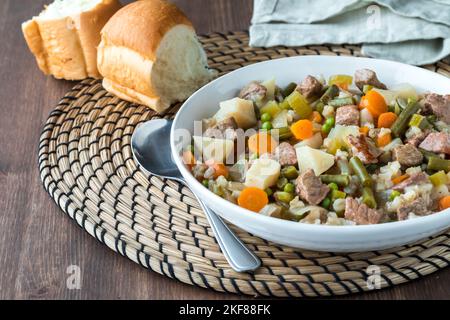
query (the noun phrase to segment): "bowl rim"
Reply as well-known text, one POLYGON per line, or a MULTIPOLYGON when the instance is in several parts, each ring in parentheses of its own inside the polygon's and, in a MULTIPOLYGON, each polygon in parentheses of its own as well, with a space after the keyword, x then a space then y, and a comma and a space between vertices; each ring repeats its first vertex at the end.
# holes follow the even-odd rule
POLYGON ((425 216, 421 216, 412 219, 377 224, 363 225, 330 225, 301 223, 258 214, 258 213, 241 207, 222 198, 203 186, 192 174, 186 167, 177 151, 175 144, 175 135, 174 133, 177 123, 182 116, 184 109, 189 108, 191 102, 200 91, 206 90, 217 83, 233 77, 238 73, 245 69, 251 69, 264 64, 270 64, 284 60, 301 60, 306 59, 329 60, 356 60, 389 64, 393 66, 399 66, 416 69, 418 71, 431 74, 435 77, 439 77, 450 83, 450 79, 445 76, 429 70, 415 66, 391 60, 379 59, 363 57, 337 56, 302 55, 268 60, 252 64, 239 68, 217 78, 198 89, 185 101, 175 115, 170 133, 170 142, 172 155, 177 166, 190 188, 203 190, 203 196, 207 197, 212 201, 217 202, 218 206, 226 208, 230 212, 234 212, 238 214, 247 215, 252 214, 251 219, 255 219, 261 223, 270 224, 276 227, 298 231, 321 231, 325 230, 340 233, 346 233, 351 232, 356 234, 360 234, 370 232, 392 231, 405 228, 409 228, 427 223, 431 224, 442 219, 450 214, 450 208, 425 216))

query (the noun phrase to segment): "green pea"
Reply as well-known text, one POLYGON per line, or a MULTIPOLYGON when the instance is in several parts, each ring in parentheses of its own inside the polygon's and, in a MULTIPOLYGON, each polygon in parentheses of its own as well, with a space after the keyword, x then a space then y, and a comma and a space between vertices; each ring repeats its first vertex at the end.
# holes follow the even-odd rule
POLYGON ((273 192, 271 188, 266 188, 265 191, 268 197, 269 197, 274 194, 273 193, 273 192))
POLYGON ((295 186, 291 183, 287 183, 284 187, 284 189, 283 187, 284 192, 293 193, 295 188, 295 186))
POLYGON ((328 184, 329 188, 332 190, 337 190, 339 189, 337 184, 333 182, 332 182, 328 184))
POLYGON ((209 186, 209 180, 205 179, 202 181, 202 183, 207 189, 209 186))
POLYGON ((332 126, 326 123, 322 125, 322 130, 321 128, 322 132, 323 132, 327 134, 331 131, 332 127, 332 126))
POLYGON ((260 127, 264 130, 270 130, 272 129, 272 125, 271 122, 267 121, 262 123, 262 127, 260 127))
POLYGON ((327 198, 324 199, 320 204, 323 208, 328 209, 331 203, 331 199, 327 197, 327 198))
POLYGON ((335 119, 332 117, 330 117, 326 119, 325 124, 330 125, 328 126, 333 127, 335 123, 335 119))
POLYGON ((267 113, 263 113, 261 116, 261 120, 262 122, 266 122, 270 121, 272 117, 271 116, 270 114, 266 112, 267 113))
POLYGON ((399 191, 395 190, 393 190, 390 195, 389 197, 389 201, 393 201, 396 197, 400 196, 401 193, 399 191))
POLYGON ((284 189, 285 186, 288 182, 287 178, 283 177, 280 177, 277 182, 277 186, 279 190, 284 189))

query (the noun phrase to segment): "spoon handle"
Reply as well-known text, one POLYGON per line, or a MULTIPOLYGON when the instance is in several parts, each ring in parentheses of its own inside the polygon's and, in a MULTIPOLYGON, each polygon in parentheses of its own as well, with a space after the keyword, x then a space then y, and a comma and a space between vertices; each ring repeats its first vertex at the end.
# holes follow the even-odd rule
POLYGON ((216 238, 223 253, 229 264, 235 271, 240 272, 253 271, 260 267, 261 263, 260 259, 246 247, 236 235, 229 228, 218 215, 211 210, 205 203, 196 196, 212 228, 216 238))

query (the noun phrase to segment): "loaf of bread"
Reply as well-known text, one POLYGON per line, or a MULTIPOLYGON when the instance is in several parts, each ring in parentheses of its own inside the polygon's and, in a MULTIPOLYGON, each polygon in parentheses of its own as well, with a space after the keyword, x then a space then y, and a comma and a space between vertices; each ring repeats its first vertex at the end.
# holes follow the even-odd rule
POLYGON ((98 67, 103 79, 104 88, 125 100, 145 105, 159 112, 168 108, 172 103, 184 100, 202 85, 211 80, 215 73, 208 68, 206 55, 197 37, 192 24, 184 14, 174 5, 162 0, 142 0, 130 4, 122 8, 110 19, 101 32, 101 40, 98 50, 98 67))
POLYGON ((97 47, 100 41, 100 31, 109 19, 121 6, 118 0, 56 0, 48 6, 39 15, 23 23, 22 30, 29 48, 34 55, 40 69, 46 74, 50 74, 59 79, 80 80, 89 77, 100 78, 97 66, 97 47))

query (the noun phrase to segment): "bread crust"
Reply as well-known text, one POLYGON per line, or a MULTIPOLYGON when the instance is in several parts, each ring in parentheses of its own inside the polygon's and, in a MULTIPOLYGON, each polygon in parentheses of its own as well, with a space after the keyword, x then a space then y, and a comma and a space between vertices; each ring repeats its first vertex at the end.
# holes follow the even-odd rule
POLYGON ((151 60, 155 60, 157 49, 161 40, 170 29, 177 25, 183 24, 193 29, 192 22, 174 5, 162 0, 141 0, 130 4, 119 10, 108 22, 104 27, 102 31, 102 40, 107 46, 112 45, 129 48, 139 53, 143 56, 151 60))
POLYGON ((99 78, 100 74, 97 67, 97 47, 101 40, 100 32, 104 25, 114 13, 121 8, 121 4, 116 0, 103 0, 90 10, 58 19, 44 19, 37 17, 27 21, 22 24, 22 29, 25 39, 30 50, 34 55, 40 69, 46 74, 50 74, 59 79, 76 80, 80 80, 89 77, 99 78))

